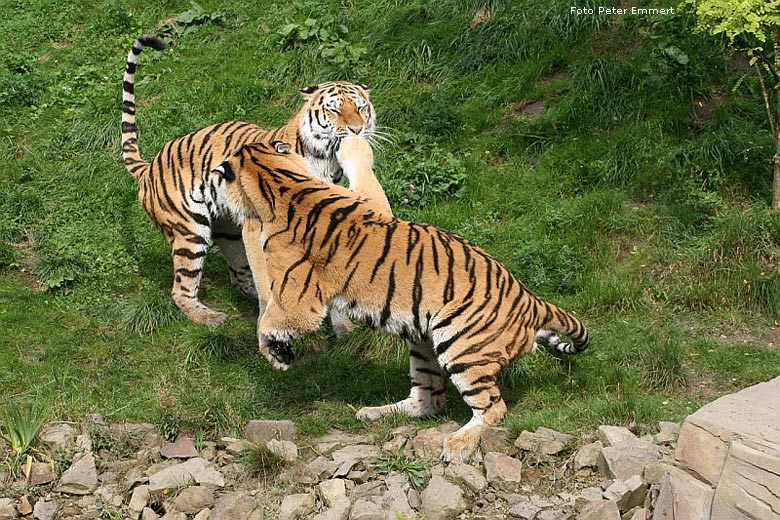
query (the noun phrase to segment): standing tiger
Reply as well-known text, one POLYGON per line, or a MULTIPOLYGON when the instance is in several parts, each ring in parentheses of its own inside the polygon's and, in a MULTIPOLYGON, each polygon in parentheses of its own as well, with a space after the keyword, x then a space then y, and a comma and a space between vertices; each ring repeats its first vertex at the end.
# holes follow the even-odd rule
MULTIPOLYGON (((205 257, 211 240, 219 246, 229 266, 232 284, 248 296, 258 297, 241 238, 243 214, 227 204, 222 190, 208 175, 210 171, 246 144, 267 138, 280 139, 292 144, 294 151, 307 159, 309 173, 324 181, 337 183, 342 181, 342 171, 334 155, 339 142, 345 135, 356 134, 371 140, 375 134, 375 114, 369 99, 370 88, 366 85, 343 82, 329 82, 305 88, 300 91, 306 102, 299 112, 284 126, 268 131, 256 125, 240 121, 229 121, 206 127, 168 142, 149 163, 140 156, 135 119, 134 79, 139 55, 147 45, 158 51, 164 49, 164 43, 154 36, 144 35, 135 41, 128 55, 123 87, 122 118, 122 153, 126 167, 139 184, 138 198, 150 218, 172 246, 174 273, 172 296, 175 303, 187 317, 196 322, 221 325, 227 318, 226 314, 211 309, 199 301, 198 294, 205 257)), ((331 315, 334 331, 338 336, 350 328, 350 321, 336 311, 331 315)))
MULTIPOLYGON (((371 326, 406 338, 410 345, 412 389, 408 398, 386 406, 362 408, 356 417, 374 419, 393 412, 418 417, 439 413, 444 403, 446 378, 450 379, 473 412, 470 422, 446 438, 442 458, 467 460, 477 445, 484 426, 498 423, 507 411, 496 383, 498 372, 512 360, 534 350, 536 337, 544 337, 556 351, 572 355, 588 348, 588 331, 576 317, 534 295, 495 259, 463 238, 433 226, 408 222, 378 214, 373 203, 341 187, 329 185, 306 175, 305 162, 295 154, 284 154, 285 147, 259 143, 247 145, 214 171, 224 180, 228 199, 262 221, 261 242, 247 242, 247 250, 263 249, 272 294, 257 325, 261 350, 277 369, 286 370, 293 361, 292 340, 319 327, 328 304, 371 326), (557 333, 571 337, 571 343, 560 342, 557 333)), ((340 154, 349 146, 367 147, 361 139, 342 140, 340 154)))

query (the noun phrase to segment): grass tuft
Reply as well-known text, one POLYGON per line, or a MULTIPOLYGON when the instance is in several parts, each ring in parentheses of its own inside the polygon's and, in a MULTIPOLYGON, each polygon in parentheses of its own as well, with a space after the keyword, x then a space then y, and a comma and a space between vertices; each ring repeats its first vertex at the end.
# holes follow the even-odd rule
POLYGON ((120 321, 122 327, 125 331, 142 336, 154 333, 165 327, 183 319, 181 312, 175 305, 169 296, 155 291, 133 297, 122 305, 120 321))
POLYGON ((282 457, 263 445, 253 443, 249 443, 239 454, 236 461, 249 475, 258 476, 265 480, 272 478, 280 472, 287 464, 282 457))

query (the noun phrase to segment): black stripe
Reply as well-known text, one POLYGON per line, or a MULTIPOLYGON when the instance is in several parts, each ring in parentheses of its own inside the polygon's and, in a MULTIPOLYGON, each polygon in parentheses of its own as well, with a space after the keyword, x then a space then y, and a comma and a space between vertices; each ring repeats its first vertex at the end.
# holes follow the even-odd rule
POLYGON ((135 74, 136 70, 137 64, 129 61, 128 60, 126 68, 126 72, 129 74, 135 74))
POLYGON ((136 110, 135 109, 135 105, 136 104, 131 101, 123 101, 122 106, 122 110, 123 112, 131 115, 135 115, 136 110))
POLYGON ((121 125, 122 133, 135 133, 136 131, 136 127, 134 123, 124 122, 123 121, 121 125))
POLYGON ((134 84, 131 82, 127 81, 123 81, 123 90, 129 94, 134 94, 134 84))
POLYGON ((384 263, 388 255, 390 248, 392 237, 396 229, 397 225, 397 221, 393 221, 386 226, 386 232, 385 241, 382 252, 375 265, 370 278, 370 282, 373 282, 376 275, 380 266, 384 263))
POLYGON ((392 299, 394 295, 395 289, 395 262, 393 262, 390 272, 388 284, 387 294, 386 294, 384 307, 381 314, 380 321, 380 327, 384 328, 387 323, 391 314, 391 305, 392 299))
POLYGON ((173 251, 173 256, 182 256, 187 258, 193 260, 206 256, 207 252, 205 251, 196 251, 194 252, 184 248, 178 248, 173 251))
POLYGON ((184 268, 178 268, 175 272, 182 275, 189 277, 195 277, 200 276, 201 272, 201 270, 199 269, 191 270, 184 268))

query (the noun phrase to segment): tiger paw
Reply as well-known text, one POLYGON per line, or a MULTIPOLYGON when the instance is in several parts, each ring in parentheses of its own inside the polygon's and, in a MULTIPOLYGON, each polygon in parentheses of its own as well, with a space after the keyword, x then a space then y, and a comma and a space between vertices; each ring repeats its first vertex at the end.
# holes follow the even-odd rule
POLYGON ((359 420, 376 420, 386 413, 384 410, 387 407, 362 407, 356 414, 356 418, 359 420))
POLYGON ((481 428, 466 426, 449 435, 445 439, 441 459, 447 462, 455 461, 468 462, 478 445, 480 438, 481 428))
POLYGON ((271 338, 267 338, 260 344, 260 351, 273 367, 274 369, 282 371, 287 371, 294 360, 294 353, 292 349, 292 343, 281 341, 271 338))
POLYGON ((182 310, 187 316, 191 320, 196 323, 214 326, 222 325, 226 322, 228 317, 227 314, 209 309, 204 307, 203 309, 182 310))

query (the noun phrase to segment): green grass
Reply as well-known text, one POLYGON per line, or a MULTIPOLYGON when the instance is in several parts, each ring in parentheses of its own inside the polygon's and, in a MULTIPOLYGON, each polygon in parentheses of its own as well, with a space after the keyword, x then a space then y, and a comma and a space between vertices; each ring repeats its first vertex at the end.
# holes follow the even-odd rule
POLYGON ((691 17, 572 17, 565 1, 338 2, 334 0, 297 0, 290 3, 201 1, 205 14, 175 29, 169 22, 194 7, 187 1, 157 2, 0 0, 0 146, 0 366, 0 409, 33 402, 52 420, 78 420, 98 410, 109 421, 151 421, 173 439, 181 431, 209 436, 236 433, 251 418, 294 419, 305 436, 325 433, 332 427, 381 433, 401 424, 435 425, 448 418, 463 423, 471 413, 451 387, 445 417, 421 421, 390 416, 370 425, 354 420, 354 408, 400 400, 408 393, 408 360, 402 342, 362 328, 335 342, 326 328, 296 342, 297 362, 288 373, 274 372, 255 350, 256 305, 231 290, 226 266, 216 249, 209 254, 200 296, 231 319, 221 328, 190 324, 170 302, 171 250, 137 203, 137 187, 119 160, 119 95, 127 50, 136 36, 166 28, 169 50, 142 54, 136 85, 141 153, 148 159, 169 139, 220 120, 240 118, 270 127, 284 123, 301 104, 296 88, 321 81, 341 78, 373 84, 372 98, 387 141, 377 154, 376 169, 398 214, 455 231, 489 251, 541 296, 577 313, 592 330, 591 349, 577 358, 559 358, 544 352, 515 361, 499 380, 509 409, 505 423, 517 430, 543 425, 575 432, 603 423, 636 424, 649 431, 657 420, 677 420, 718 395, 776 376, 780 370, 777 327, 780 316, 780 217, 768 211, 771 142, 754 81, 735 72, 720 43, 690 31, 691 17), (286 24, 303 24, 310 16, 322 24, 345 24, 335 59, 323 58, 316 41, 283 42, 278 33, 286 24), (691 118, 698 103, 711 103, 710 116, 694 124, 691 118), (523 108, 533 103, 545 108, 530 116, 523 108))

